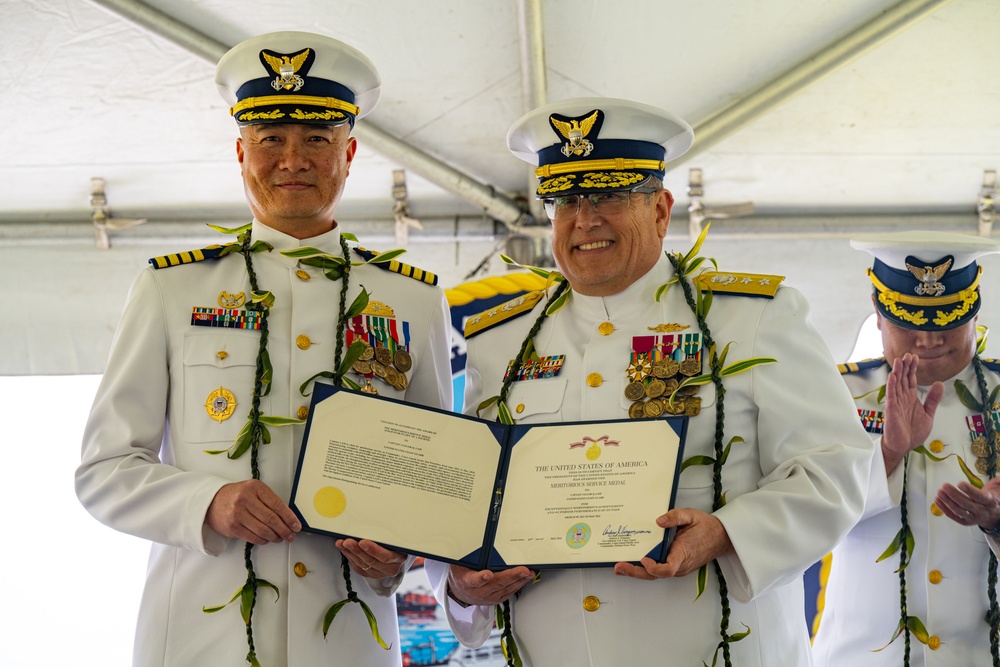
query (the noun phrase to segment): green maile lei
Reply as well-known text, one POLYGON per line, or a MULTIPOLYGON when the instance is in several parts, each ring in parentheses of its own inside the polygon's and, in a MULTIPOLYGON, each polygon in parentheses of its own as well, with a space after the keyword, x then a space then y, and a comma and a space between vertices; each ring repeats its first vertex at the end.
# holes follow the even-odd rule
MULTIPOLYGON (((269 427, 278 427, 304 423, 304 420, 285 417, 262 415, 260 411, 260 398, 269 394, 273 377, 273 371, 268 352, 268 314, 275 301, 273 293, 260 290, 252 260, 253 253, 273 251, 269 243, 251 240, 251 223, 237 228, 226 228, 214 225, 208 225, 220 233, 237 235, 237 241, 226 245, 218 257, 233 253, 243 254, 251 289, 251 299, 246 308, 260 312, 260 335, 250 413, 247 421, 231 447, 221 450, 205 450, 210 455, 225 455, 234 461, 249 452, 252 479, 260 479, 258 456, 260 446, 271 442, 269 427)), ((363 312, 369 302, 369 294, 364 288, 348 308, 346 302, 351 267, 363 264, 388 262, 406 251, 399 249, 378 254, 367 262, 350 263, 347 240, 357 242, 357 237, 348 233, 340 233, 341 258, 309 246, 280 252, 285 256, 295 258, 302 264, 321 268, 329 280, 342 280, 336 329, 337 338, 333 365, 336 370, 317 373, 299 387, 302 396, 308 396, 310 383, 320 377, 332 380, 334 385, 357 390, 361 387, 346 375, 365 349, 364 342, 356 341, 344 352, 344 325, 347 320, 363 312)), ((244 560, 247 572, 246 582, 225 604, 201 608, 204 613, 216 613, 239 599, 240 612, 246 627, 248 650, 246 660, 253 667, 261 667, 256 656, 252 624, 253 613, 260 587, 271 589, 278 598, 281 594, 274 584, 256 577, 252 556, 253 544, 247 541, 244 548, 244 560)), ((332 605, 325 614, 322 623, 324 639, 338 612, 349 602, 358 603, 366 616, 374 639, 385 651, 390 649, 379 633, 377 621, 372 611, 353 589, 348 559, 342 554, 341 564, 348 597, 332 605)))
MULTIPOLYGON (((905 570, 911 561, 915 545, 915 541, 908 525, 907 490, 907 478, 909 453, 903 460, 903 485, 900 503, 901 529, 875 562, 881 562, 899 553, 899 566, 896 572, 899 578, 900 602, 900 618, 896 629, 888 644, 873 651, 883 651, 903 634, 904 646, 904 666, 909 667, 910 661, 911 636, 926 646, 931 636, 921 618, 908 614, 905 570)), ((976 399, 971 390, 960 380, 955 380, 953 386, 958 397, 965 407, 984 416, 985 437, 988 445, 987 472, 988 478, 996 477, 997 470, 996 432, 990 415, 1000 393, 1000 385, 988 392, 979 354, 984 353, 987 334, 986 327, 978 326, 976 354, 971 358, 977 381, 977 388, 982 401, 976 399)), ((996 593, 998 560, 990 549, 988 572, 988 592, 989 608, 984 619, 989 626, 991 658, 994 667, 1000 667, 1000 608, 996 593)), ((953 455, 967 480, 975 488, 981 488, 985 485, 959 454, 952 454, 942 457, 937 456, 922 445, 913 450, 914 454, 924 456, 935 462, 944 462, 953 455)), ((884 384, 863 397, 877 391, 877 403, 881 404, 884 400, 886 389, 884 384)))
MULTIPOLYGON (((693 290, 689 278, 704 270, 706 261, 718 268, 714 259, 697 256, 710 230, 707 224, 691 249, 685 255, 666 253, 675 271, 674 277, 654 293, 657 303, 673 284, 680 284, 687 304, 695 316, 703 335, 704 346, 709 350, 709 373, 685 379, 669 397, 671 406, 681 388, 688 386, 699 386, 711 383, 715 386, 717 403, 714 456, 695 455, 682 462, 681 470, 698 465, 713 465, 713 512, 726 504, 726 495, 722 488, 722 469, 734 444, 745 443, 745 438, 736 435, 724 444, 724 388, 722 379, 748 370, 758 365, 776 363, 777 359, 765 357, 750 358, 726 365, 729 343, 719 353, 706 321, 712 303, 712 291, 693 290)), ((534 344, 534 338, 545 319, 553 315, 568 303, 572 295, 571 286, 560 273, 535 267, 523 266, 528 270, 546 279, 545 292, 555 288, 521 345, 515 360, 520 363, 539 360, 534 344)), ((749 627, 738 633, 729 634, 730 603, 725 578, 717 561, 712 561, 719 584, 722 615, 720 630, 721 639, 713 655, 712 667, 717 664, 721 652, 725 667, 732 667, 729 645, 747 637, 751 631, 749 627)), ((496 622, 501 634, 501 645, 508 667, 521 667, 522 663, 512 631, 510 604, 508 600, 496 606, 496 622)), ((508 373, 499 394, 484 401, 477 408, 477 414, 493 405, 497 404, 497 421, 510 426, 515 423, 505 402, 516 373, 508 373)), ((707 587, 708 564, 699 569, 696 579, 696 601, 707 587)), ((505 263, 516 264, 509 257, 500 256, 505 263)), ((533 583, 540 581, 540 574, 533 583)))

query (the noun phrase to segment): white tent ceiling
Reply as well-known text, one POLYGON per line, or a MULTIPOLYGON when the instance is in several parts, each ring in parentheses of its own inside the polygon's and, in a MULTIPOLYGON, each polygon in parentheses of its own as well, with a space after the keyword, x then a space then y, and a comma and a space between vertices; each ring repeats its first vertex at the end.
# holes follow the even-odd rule
MULTIPOLYGON (((234 153, 235 125, 215 90, 212 64, 101 5, 130 4, 100 0, 0 0, 4 67, 0 74, 0 107, 7 122, 0 124, 0 212, 6 222, 89 218, 90 177, 105 177, 112 210, 170 218, 170 212, 246 211, 234 153)), ((974 214, 984 170, 998 168, 1000 88, 998 81, 1000 9, 996 0, 908 0, 900 4, 918 17, 840 68, 714 143, 690 161, 675 165, 667 181, 683 205, 688 166, 703 167, 708 199, 753 202, 761 213, 947 211, 974 214)), ((528 187, 528 169, 504 149, 505 130, 525 111, 518 9, 518 0, 381 0, 377 2, 309 0, 148 0, 146 4, 225 47, 257 33, 285 29, 320 31, 341 38, 367 53, 382 71, 384 96, 368 121, 379 130, 503 193, 523 197, 528 187)), ((687 118, 696 128, 716 113, 873 22, 898 5, 891 0, 760 0, 754 2, 658 0, 542 0, 540 22, 548 100, 586 95, 624 97, 667 108, 687 118)), ((342 213, 349 218, 390 218, 393 160, 364 147, 349 180, 342 213)), ((415 215, 445 215, 479 209, 409 171, 410 204, 415 215)))

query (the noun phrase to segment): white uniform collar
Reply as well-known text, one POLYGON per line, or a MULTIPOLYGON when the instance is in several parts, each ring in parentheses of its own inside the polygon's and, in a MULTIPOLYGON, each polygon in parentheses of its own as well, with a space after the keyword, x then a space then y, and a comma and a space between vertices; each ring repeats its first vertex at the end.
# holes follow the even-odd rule
POLYGON ((253 241, 264 241, 273 246, 274 250, 270 252, 255 253, 255 257, 260 257, 291 266, 296 266, 298 260, 281 255, 279 251, 292 249, 305 246, 310 246, 340 258, 343 254, 340 245, 340 229, 339 225, 330 231, 314 237, 303 239, 299 239, 272 228, 254 218, 252 225, 251 237, 253 241))
POLYGON ((665 253, 661 253, 657 263, 645 274, 621 292, 606 297, 584 295, 577 293, 572 294, 572 303, 584 314, 595 319, 621 320, 631 316, 654 303, 656 290, 673 276, 674 271, 665 253))

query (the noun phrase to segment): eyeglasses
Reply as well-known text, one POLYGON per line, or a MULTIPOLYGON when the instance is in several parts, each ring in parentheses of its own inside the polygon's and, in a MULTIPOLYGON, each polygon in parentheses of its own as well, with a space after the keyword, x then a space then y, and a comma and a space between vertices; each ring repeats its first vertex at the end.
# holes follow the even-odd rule
POLYGON ((630 190, 623 190, 583 195, 574 195, 546 198, 542 200, 545 211, 549 219, 553 221, 561 221, 573 219, 579 214, 582 199, 588 199, 597 213, 604 215, 613 215, 622 213, 630 207, 630 197, 631 193, 650 194, 657 192, 657 188, 640 186, 630 190))

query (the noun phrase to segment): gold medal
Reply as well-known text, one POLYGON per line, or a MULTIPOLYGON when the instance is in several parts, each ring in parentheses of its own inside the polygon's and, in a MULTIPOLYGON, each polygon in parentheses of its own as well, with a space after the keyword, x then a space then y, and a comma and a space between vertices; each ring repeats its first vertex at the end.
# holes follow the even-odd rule
POLYGON ((204 405, 209 416, 213 419, 220 423, 225 420, 231 417, 237 405, 237 402, 233 393, 227 389, 220 386, 218 389, 210 393, 204 405))
POLYGON ((701 398, 697 397, 690 397, 685 399, 684 404, 684 408, 683 415, 691 417, 696 416, 700 414, 701 402, 701 398))
POLYGON ((658 417, 662 415, 664 410, 661 402, 657 400, 650 400, 643 405, 644 414, 648 417, 658 417))
POLYGON ((376 376, 384 380, 386 376, 386 367, 376 360, 373 360, 370 362, 371 366, 371 372, 376 376))
POLYGON ((984 458, 977 458, 975 466, 978 472, 984 475, 988 474, 988 459, 984 458))
POLYGON ((971 450, 974 455, 981 458, 987 457, 989 453, 986 443, 986 440, 984 436, 977 436, 971 443, 971 450))
POLYGON ((679 394, 683 396, 693 396, 697 394, 700 390, 700 385, 687 385, 679 390, 679 394))
POLYGON ((645 394, 645 388, 642 382, 635 381, 628 384, 625 389, 624 392, 625 397, 632 401, 640 400, 645 394))
POLYGON ((660 379, 653 379, 645 389, 646 396, 650 398, 657 398, 663 395, 666 389, 666 383, 660 379))
POLYGON ((367 375, 372 373, 372 366, 371 362, 367 361, 358 360, 352 365, 352 369, 357 373, 363 375, 367 375))
POLYGON ((676 391, 678 387, 679 383, 675 378, 670 378, 665 381, 665 387, 664 394, 668 396, 676 391))
POLYGON ((663 361, 659 361, 654 363, 652 367, 652 375, 656 378, 664 379, 670 376, 667 371, 668 370, 666 365, 663 361))
POLYGON ((362 386, 360 391, 367 394, 377 395, 378 394, 377 390, 370 382, 366 380, 366 385, 362 386))
POLYGON ((377 361, 386 366, 390 365, 392 362, 392 354, 389 348, 380 346, 380 347, 375 348, 375 357, 377 361))
POLYGON ((635 362, 630 363, 626 371, 627 377, 634 382, 640 382, 648 376, 651 370, 651 365, 648 359, 645 355, 640 355, 635 362))
POLYGON ((684 397, 680 396, 675 396, 673 403, 673 407, 667 407, 666 411, 670 414, 677 415, 683 415, 685 411, 686 401, 684 397))
POLYGON ((686 376, 691 377, 698 375, 701 370, 701 364, 699 359, 689 358, 679 364, 680 373, 686 376))
POLYGON ((408 385, 408 381, 407 376, 403 373, 398 373, 397 382, 393 385, 397 390, 402 391, 406 389, 408 385))
POLYGON ((674 376, 680 371, 680 365, 675 361, 673 359, 667 358, 658 363, 663 366, 664 377, 669 378, 674 376))
POLYGON ((365 347, 359 358, 360 361, 367 361, 371 360, 374 356, 375 352, 373 347, 365 343, 365 347))
POLYGON ((630 405, 628 412, 630 419, 639 419, 645 416, 644 408, 644 404, 641 400, 630 405))
POLYGON ((404 348, 398 348, 393 356, 393 363, 398 370, 405 373, 412 368, 412 359, 409 353, 404 348))
POLYGON ((393 366, 387 366, 386 369, 385 381, 391 386, 395 388, 398 382, 399 373, 393 366))

